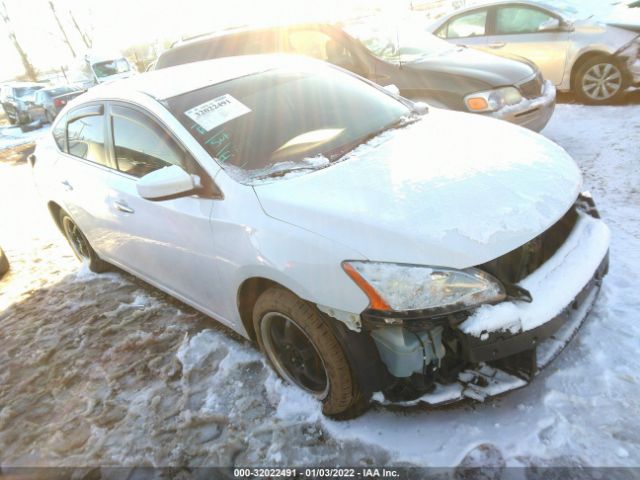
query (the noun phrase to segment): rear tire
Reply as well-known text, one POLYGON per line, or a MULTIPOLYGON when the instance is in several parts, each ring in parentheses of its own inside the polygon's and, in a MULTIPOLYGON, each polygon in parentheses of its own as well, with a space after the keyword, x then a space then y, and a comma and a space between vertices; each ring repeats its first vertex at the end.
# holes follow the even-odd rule
POLYGON ((353 418, 363 413, 368 408, 369 400, 360 390, 346 353, 329 324, 331 320, 323 315, 320 311, 291 292, 279 286, 270 288, 260 295, 254 307, 253 316, 253 324, 260 347, 280 377, 306 391, 322 401, 322 410, 324 414, 339 420, 353 418))
POLYGON ((623 96, 626 86, 624 71, 620 62, 616 59, 608 57, 599 56, 590 59, 586 61, 579 66, 573 81, 572 88, 577 99, 583 103, 593 105, 605 105, 617 102, 623 96))
POLYGON ((95 251, 91 246, 86 237, 74 221, 65 211, 60 211, 60 224, 63 233, 77 258, 81 261, 87 261, 89 269, 93 272, 100 273, 110 270, 110 265, 106 262, 100 259, 95 251))
POLYGON ((45 110, 45 118, 48 123, 52 124, 55 119, 55 117, 47 110, 45 110))

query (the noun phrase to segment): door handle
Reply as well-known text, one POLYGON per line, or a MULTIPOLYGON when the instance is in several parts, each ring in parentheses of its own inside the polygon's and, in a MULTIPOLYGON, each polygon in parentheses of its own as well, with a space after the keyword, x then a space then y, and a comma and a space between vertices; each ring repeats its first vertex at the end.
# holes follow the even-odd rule
POLYGON ((131 214, 134 213, 134 209, 130 208, 125 202, 120 201, 116 201, 115 200, 114 205, 116 209, 122 212, 131 214))
POLYGON ((496 42, 488 44, 490 45, 488 46, 493 49, 497 49, 502 48, 506 46, 506 43, 502 42, 496 42))
POLYGON ((71 185, 69 181, 65 180, 61 182, 62 185, 66 191, 71 191, 73 190, 73 186, 71 185))

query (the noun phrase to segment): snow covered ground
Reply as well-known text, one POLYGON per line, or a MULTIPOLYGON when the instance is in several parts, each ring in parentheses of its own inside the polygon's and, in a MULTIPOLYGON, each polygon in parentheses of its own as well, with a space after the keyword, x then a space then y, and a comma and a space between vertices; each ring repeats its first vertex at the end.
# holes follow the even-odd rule
POLYGON ((198 313, 124 273, 94 275, 78 265, 35 196, 23 152, 5 152, 0 161, 0 242, 13 266, 0 285, 0 465, 278 465, 391 465, 410 464, 430 466, 478 465, 551 465, 640 466, 640 326, 636 313, 640 308, 636 282, 640 266, 640 95, 634 95, 629 106, 596 107, 562 104, 543 133, 567 149, 584 171, 586 188, 591 190, 612 231, 611 270, 590 318, 564 352, 528 387, 482 404, 466 403, 446 408, 415 407, 401 410, 377 406, 361 418, 341 423, 323 419, 318 402, 278 380, 251 345, 198 313))

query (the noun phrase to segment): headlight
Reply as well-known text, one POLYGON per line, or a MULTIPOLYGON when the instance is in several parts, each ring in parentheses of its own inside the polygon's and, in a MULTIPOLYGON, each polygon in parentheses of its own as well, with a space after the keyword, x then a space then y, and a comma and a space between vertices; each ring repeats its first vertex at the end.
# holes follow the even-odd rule
POLYGON ((514 87, 504 87, 493 90, 475 93, 466 96, 464 100, 468 109, 473 112, 491 112, 496 111, 505 106, 517 104, 522 100, 522 96, 519 90, 514 87))
POLYGON ((449 313, 488 303, 498 302, 506 298, 504 287, 498 280, 483 271, 473 268, 461 270, 414 265, 359 261, 349 261, 342 264, 344 270, 364 292, 370 300, 370 308, 376 310, 401 312, 421 310, 429 311, 433 314, 449 313))

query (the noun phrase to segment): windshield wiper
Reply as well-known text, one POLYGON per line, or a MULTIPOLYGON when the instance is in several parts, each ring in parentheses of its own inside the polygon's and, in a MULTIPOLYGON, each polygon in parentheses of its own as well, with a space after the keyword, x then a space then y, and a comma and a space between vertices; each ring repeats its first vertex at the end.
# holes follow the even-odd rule
POLYGON ((322 166, 305 166, 288 168, 276 170, 265 174, 254 177, 255 180, 260 180, 270 178, 282 177, 294 171, 313 170, 317 170, 325 167, 326 165, 322 166))
POLYGON ((331 163, 336 161, 360 145, 364 144, 388 130, 402 128, 417 121, 422 117, 416 113, 402 118, 359 138, 340 147, 325 154, 331 163))

